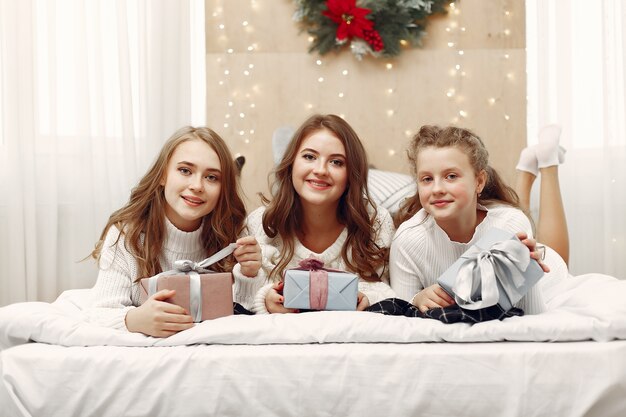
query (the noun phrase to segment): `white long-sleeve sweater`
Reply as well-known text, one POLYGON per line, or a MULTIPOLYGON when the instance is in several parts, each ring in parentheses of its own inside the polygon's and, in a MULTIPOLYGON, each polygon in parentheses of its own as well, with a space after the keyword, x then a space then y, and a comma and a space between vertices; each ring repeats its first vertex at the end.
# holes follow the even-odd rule
MULTIPOLYGON (((261 207, 251 213, 248 217, 248 228, 251 234, 256 237, 262 248, 262 265, 263 275, 268 276, 278 263, 283 241, 279 238, 271 239, 265 234, 262 224, 262 218, 265 208, 261 207)), ((286 268, 295 268, 300 261, 311 256, 321 259, 326 267, 334 269, 349 271, 341 255, 341 250, 347 238, 347 231, 345 228, 335 242, 322 253, 315 253, 308 249, 296 238, 294 254, 286 268)), ((358 290, 366 295, 370 303, 373 304, 387 298, 395 297, 395 292, 388 286, 388 269, 387 267, 379 282, 371 282, 359 279, 358 290)), ((378 207, 375 225, 375 242, 382 247, 389 247, 395 230, 390 214, 383 207, 378 207)), ((269 283, 261 288, 257 293, 254 301, 252 310, 258 314, 268 314, 265 304, 265 298, 274 283, 269 283)), ((383 273, 382 268, 377 273, 383 273)))
MULTIPOLYGON (((445 231, 438 226, 432 216, 427 216, 423 208, 410 219, 400 225, 391 244, 390 257, 390 280, 391 286, 400 298, 409 301, 421 290, 436 283, 438 277, 491 228, 497 228, 515 233, 524 232, 532 238, 532 228, 528 219, 521 210, 508 206, 500 205, 487 208, 482 207, 488 213, 482 222, 478 225, 472 238, 468 243, 462 243, 451 241, 445 231)), ((537 314, 545 310, 545 304, 541 293, 540 286, 535 285, 515 306, 524 310, 526 314, 537 314)))
MULTIPOLYGON (((137 282, 139 268, 135 257, 124 247, 124 237, 114 225, 108 231, 102 249, 97 280, 91 291, 91 306, 83 311, 85 318, 89 321, 103 326, 126 330, 125 318, 128 311, 139 305, 140 288, 137 282)), ((166 219, 166 235, 164 240, 160 264, 163 271, 174 269, 174 262, 178 260, 187 259, 198 262, 210 256, 203 247, 201 241, 201 228, 193 232, 185 232, 176 228, 170 221, 166 219)), ((240 265, 236 264, 233 269, 233 274, 235 281, 233 287, 233 299, 250 310, 254 296, 264 281, 258 277, 249 278, 242 274, 240 265)))

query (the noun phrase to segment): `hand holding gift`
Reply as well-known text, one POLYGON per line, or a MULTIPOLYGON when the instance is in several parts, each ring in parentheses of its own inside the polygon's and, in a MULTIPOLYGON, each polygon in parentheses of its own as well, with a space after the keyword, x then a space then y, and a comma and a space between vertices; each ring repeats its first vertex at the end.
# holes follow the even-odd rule
POLYGON ((129 310, 126 316, 126 325, 129 331, 134 332, 140 332, 150 336, 159 337, 167 337, 181 331, 186 330, 194 326, 192 318, 183 307, 163 301, 175 296, 175 290, 161 290, 153 295, 139 307, 129 310))
POLYGON ((434 284, 423 289, 416 294, 410 302, 414 305, 422 312, 435 308, 443 308, 455 304, 454 300, 439 284, 434 284))
POLYGON ((296 309, 289 309, 284 307, 284 295, 283 297, 284 281, 279 282, 274 284, 267 294, 265 298, 265 303, 267 311, 272 314, 279 313, 296 313, 300 311, 296 309))
POLYGON ((237 247, 233 254, 238 263, 241 265, 241 273, 248 277, 255 277, 257 274, 261 266, 261 251, 260 246, 254 236, 247 236, 240 238, 236 241, 237 247))

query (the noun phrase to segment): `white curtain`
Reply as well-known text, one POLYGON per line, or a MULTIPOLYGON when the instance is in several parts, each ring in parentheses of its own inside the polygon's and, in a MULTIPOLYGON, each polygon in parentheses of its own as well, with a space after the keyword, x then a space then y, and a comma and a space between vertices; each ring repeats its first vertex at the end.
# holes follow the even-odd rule
POLYGON ((529 143, 535 143, 538 126, 555 121, 563 126, 562 145, 567 148, 566 161, 559 171, 571 242, 570 271, 575 275, 597 271, 626 280, 626 83, 626 2, 622 0, 602 0, 595 2, 579 0, 527 0, 528 123, 529 143))
POLYGON ((92 287, 98 270, 92 260, 80 261, 89 254, 111 212, 126 202, 131 189, 145 171, 164 141, 180 126, 188 124, 203 125, 205 117, 205 97, 204 2, 200 0, 0 0, 0 305, 31 300, 51 301, 64 289, 92 287))

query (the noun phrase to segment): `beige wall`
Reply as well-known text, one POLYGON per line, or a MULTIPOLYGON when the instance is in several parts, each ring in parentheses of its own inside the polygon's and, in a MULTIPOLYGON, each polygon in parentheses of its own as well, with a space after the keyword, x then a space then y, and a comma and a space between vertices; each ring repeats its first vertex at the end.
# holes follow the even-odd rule
POLYGON ((234 153, 244 155, 247 161, 243 171, 242 181, 250 208, 260 205, 256 192, 267 190, 267 175, 272 167, 271 138, 273 130, 282 125, 298 126, 311 112, 342 114, 359 134, 368 150, 371 162, 380 169, 408 172, 405 149, 412 133, 425 123, 454 124, 472 129, 484 139, 490 151, 492 163, 510 183, 514 177, 514 165, 526 139, 526 118, 524 0, 463 0, 444 16, 431 18, 422 49, 407 49, 394 60, 367 58, 359 62, 348 50, 323 57, 307 53, 309 43, 307 33, 301 33, 293 20, 294 2, 289 0, 206 0, 208 124, 223 135, 234 153))

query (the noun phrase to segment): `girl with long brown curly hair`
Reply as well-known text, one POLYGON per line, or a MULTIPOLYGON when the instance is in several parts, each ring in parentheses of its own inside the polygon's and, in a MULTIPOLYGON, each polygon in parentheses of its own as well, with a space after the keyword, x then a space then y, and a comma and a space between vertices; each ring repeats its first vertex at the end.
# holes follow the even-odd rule
POLYGON ((273 282, 260 289, 255 299, 253 310, 258 313, 291 312, 283 304, 281 276, 286 269, 297 266, 300 260, 313 256, 323 261, 326 267, 353 272, 360 277, 357 309, 362 310, 375 303, 395 295, 387 283, 387 262, 388 250, 394 230, 392 219, 387 211, 374 205, 370 198, 366 185, 368 166, 366 153, 358 136, 347 122, 335 115, 314 115, 305 121, 295 133, 274 173, 271 199, 264 199, 265 206, 248 215, 248 226, 250 231, 262 245, 263 251, 262 269, 273 282))
POLYGON ((162 337, 193 327, 192 318, 183 308, 163 301, 173 296, 174 291, 163 289, 139 306, 139 280, 172 269, 176 260, 186 259, 199 262, 236 240, 238 245, 233 254, 211 267, 218 271, 232 271, 235 278, 234 299, 246 308, 250 307, 261 280, 254 279, 260 268, 260 248, 254 236, 239 237, 245 232, 245 208, 239 194, 235 165, 227 146, 222 138, 209 128, 184 127, 175 132, 163 146, 156 160, 131 193, 129 201, 111 215, 91 255, 98 263, 100 271, 92 292, 93 304, 85 313, 89 320, 105 326, 162 337))

